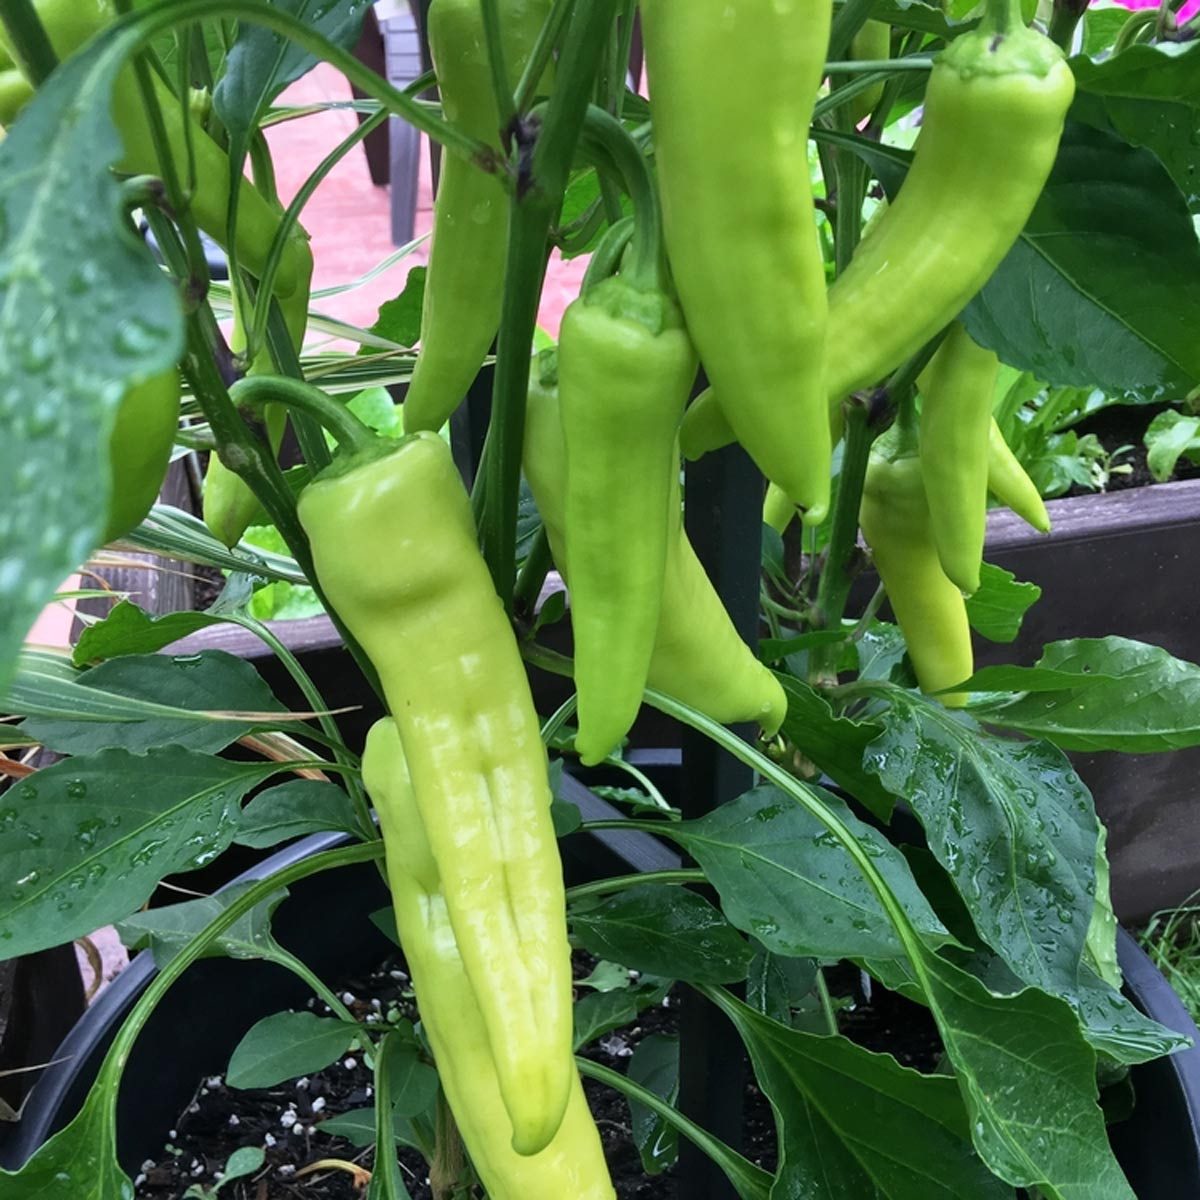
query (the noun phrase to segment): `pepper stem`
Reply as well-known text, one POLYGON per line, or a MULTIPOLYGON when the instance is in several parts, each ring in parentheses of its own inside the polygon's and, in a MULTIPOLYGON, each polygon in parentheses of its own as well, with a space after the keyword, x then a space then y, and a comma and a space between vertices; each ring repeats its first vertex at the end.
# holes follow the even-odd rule
POLYGON ((591 257, 580 288, 581 295, 585 295, 598 283, 617 274, 626 251, 634 235, 634 218, 626 217, 612 225, 604 235, 591 257))
POLYGON ((241 378, 229 390, 230 398, 240 407, 280 404, 310 415, 332 434, 344 450, 353 453, 368 449, 377 439, 375 434, 345 406, 314 386, 304 381, 282 376, 255 375, 241 378))
POLYGON ((1021 6, 1021 0, 988 0, 985 11, 978 30, 987 33, 1005 35, 1017 30, 1027 28, 1021 6))
POLYGON ((634 228, 628 260, 622 271, 622 277, 641 291, 658 291, 664 289, 665 273, 661 212, 654 178, 640 150, 618 119, 598 106, 589 105, 581 134, 581 146, 600 173, 618 178, 632 200, 634 209, 634 228))

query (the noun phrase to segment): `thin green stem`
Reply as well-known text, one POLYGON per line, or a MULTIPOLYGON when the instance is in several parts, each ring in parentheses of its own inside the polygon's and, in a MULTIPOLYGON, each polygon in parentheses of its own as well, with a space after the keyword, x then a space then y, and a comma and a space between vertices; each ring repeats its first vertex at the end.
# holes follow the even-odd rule
POLYGON ((567 889, 566 896, 568 903, 594 895, 603 895, 610 892, 619 891, 649 883, 682 884, 703 884, 708 882, 704 871, 696 868, 687 868, 640 872, 622 876, 616 876, 594 881, 567 889))
POLYGON ((591 256, 580 287, 580 294, 585 295, 598 283, 616 274, 620 268, 623 257, 634 235, 634 218, 628 217, 618 221, 608 229, 591 256))
POLYGON ((835 1036, 840 1032, 832 999, 822 968, 818 967, 816 975, 815 986, 829 1034, 835 1036))
POLYGON ((522 114, 527 113, 538 93, 538 88, 549 65, 564 28, 573 11, 575 0, 557 0, 545 22, 523 71, 516 90, 515 103, 517 111, 522 114))
POLYGON ((1022 11, 1021 0, 986 0, 985 11, 978 28, 984 32, 998 34, 1007 34, 1015 30, 1025 28, 1026 24, 1022 11))
POLYGON ((504 49, 501 19, 497 0, 480 0, 483 25, 491 78, 503 140, 507 142, 516 120, 516 111, 504 49))
POLYGON ((1152 8, 1142 10, 1132 13, 1122 26, 1118 33, 1113 45, 1112 52, 1114 56, 1122 52, 1134 43, 1139 33, 1148 26, 1156 23, 1158 19, 1158 10, 1152 8))
POLYGON ((334 991, 317 976, 303 961, 287 950, 278 947, 271 955, 271 960, 289 969, 309 986, 317 997, 325 1003, 333 1013, 343 1021, 358 1026, 359 1022, 334 991))
MULTIPOLYGON (((875 434, 869 423, 867 406, 855 398, 851 398, 845 405, 846 427, 843 457, 826 560, 820 575, 816 599, 816 626, 826 629, 836 628, 841 621, 853 580, 851 565, 857 546, 858 518, 870 450, 875 434)), ((810 677, 815 682, 836 682, 836 665, 841 649, 840 645, 815 646, 810 655, 810 677)))
POLYGON ((573 693, 543 724, 540 731, 543 742, 547 744, 553 740, 574 714, 577 707, 577 696, 573 693))
POLYGON ((374 432, 353 414, 348 407, 314 386, 304 381, 282 376, 257 375, 244 377, 233 384, 228 391, 236 406, 255 407, 275 403, 309 414, 331 433, 342 447, 352 454, 369 450, 378 440, 374 432))
POLYGON ((543 124, 518 131, 518 161, 523 163, 511 210, 504 300, 499 331, 491 417, 480 472, 476 482, 482 509, 482 547, 497 590, 511 613, 515 578, 515 537, 526 398, 538 308, 546 263, 550 228, 559 211, 616 0, 579 0, 566 32, 558 66, 558 83, 544 112, 543 124), (532 134, 532 155, 528 154, 532 134))
POLYGON ((587 111, 581 139, 584 150, 602 173, 616 170, 634 205, 634 229, 628 261, 622 271, 622 277, 642 290, 663 290, 665 283, 665 265, 661 215, 654 178, 642 153, 619 119, 593 104, 587 111))
POLYGON ((1087 0, 1054 0, 1047 35, 1068 54, 1071 50, 1076 30, 1086 11, 1087 0))
POLYGON ((0 8, 0 21, 3 25, 15 59, 21 66, 24 73, 35 87, 40 86, 53 72, 58 64, 58 59, 31 0, 6 0, 0 8))
POLYGON ((514 596, 514 612, 521 617, 532 617, 545 580, 553 564, 549 541, 543 524, 535 535, 528 554, 518 573, 514 596))
POLYGON ((636 780, 648 794, 656 807, 667 812, 672 811, 670 806, 651 779, 635 765, 617 756, 611 756, 605 760, 605 766, 610 766, 627 774, 636 780))

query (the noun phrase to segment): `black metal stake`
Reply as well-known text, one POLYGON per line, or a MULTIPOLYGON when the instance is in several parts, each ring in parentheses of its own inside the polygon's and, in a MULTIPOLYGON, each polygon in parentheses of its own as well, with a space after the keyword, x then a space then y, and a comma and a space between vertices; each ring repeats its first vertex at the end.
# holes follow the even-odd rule
MULTIPOLYGON (((686 529, 695 549, 740 633, 753 645, 758 635, 758 607, 761 560, 761 510, 762 478, 745 452, 736 444, 688 465, 686 472, 686 529)), ((740 1043, 719 1010, 694 992, 684 990, 681 1014, 680 1110, 735 1149, 742 1145, 745 1078, 740 1043)), ((683 729, 682 806, 685 817, 699 817, 746 790, 752 783, 752 773, 699 732, 683 729)), ((716 1165, 690 1142, 680 1142, 680 1195, 692 1200, 736 1200, 737 1193, 716 1165)), ((737 731, 746 736, 749 727, 737 731)))

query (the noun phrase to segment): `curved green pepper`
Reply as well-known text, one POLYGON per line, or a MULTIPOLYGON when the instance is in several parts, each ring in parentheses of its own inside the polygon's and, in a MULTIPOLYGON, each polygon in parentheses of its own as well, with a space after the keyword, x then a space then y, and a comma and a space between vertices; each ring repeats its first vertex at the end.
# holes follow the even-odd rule
POLYGON ((120 539, 138 526, 147 515, 158 497, 166 473, 178 426, 181 386, 177 368, 171 368, 130 386, 119 406, 109 445, 111 487, 108 520, 103 536, 104 543, 120 539))
MULTIPOLYGON (((970 630, 963 595, 942 571, 930 521, 919 457, 902 446, 894 430, 880 438, 871 453, 863 491, 860 518, 862 532, 904 638, 921 689, 933 693, 967 680, 973 672, 973 655, 970 630)), ((963 693, 950 693, 937 697, 948 707, 962 706, 968 697, 963 693)))
POLYGON ((920 461, 931 518, 931 526, 941 564, 946 576, 968 596, 978 590, 986 529, 990 423, 999 364, 996 354, 977 345, 956 321, 921 377, 920 461))
POLYGON ((1050 532, 1051 523, 1045 503, 1039 491, 1006 442, 994 418, 989 426, 989 454, 987 480, 988 490, 1000 501, 1039 532, 1050 532))
MULTIPOLYGON (((774 736, 786 716, 787 700, 779 681, 756 657, 737 632, 688 539, 679 516, 680 500, 677 472, 669 501, 674 515, 668 541, 660 611, 646 683, 654 689, 665 693, 725 724, 755 720, 767 736, 774 736)), ((564 511, 567 486, 565 456, 553 352, 546 351, 532 373, 526 412, 523 458, 524 472, 544 524, 555 563, 571 587, 574 577, 568 570, 564 511)))
POLYGON ((413 984, 423 1028, 432 1047, 441 1083, 469 1156, 491 1200, 612 1200, 614 1195, 598 1134, 576 1070, 571 1078, 569 1097, 561 1126, 544 1150, 528 1157, 515 1153, 510 1143, 510 1121, 504 1104, 487 1023, 458 945, 438 865, 411 784, 399 733, 393 720, 384 717, 370 729, 362 758, 363 781, 379 816, 398 932, 413 984))
POLYGON ((1018 0, 1001 0, 1002 21, 990 8, 977 29, 957 39, 938 57, 928 83, 922 127, 911 167, 897 196, 830 289, 826 365, 829 400, 836 405, 850 393, 884 378, 955 318, 992 274, 1021 232, 1049 176, 1074 91, 1074 77, 1057 45, 1022 24, 1018 0))
POLYGON ((482 1012, 517 1153, 534 1154, 550 1143, 561 1123, 575 1073, 572 1051, 572 988, 562 872, 551 816, 547 758, 518 645, 477 544, 469 501, 445 441, 424 431, 378 448, 376 454, 342 456, 301 494, 297 513, 311 544, 316 575, 329 601, 375 666, 411 772, 416 802, 434 855, 457 944, 482 1012))
MULTIPOLYGON (((440 429, 463 398, 486 357, 499 325, 504 279, 509 203, 502 180, 457 155, 444 155, 434 208, 434 227, 424 294, 419 351, 403 409, 404 430, 440 429)), ((433 0, 428 17, 429 44, 446 118, 460 130, 500 151, 500 123, 479 0, 433 0)), ((514 77, 523 70, 550 9, 550 0, 503 0, 498 6, 505 63, 514 77)))
POLYGON ((806 148, 810 118, 823 71, 831 14, 830 0, 747 0, 721 5, 644 0, 641 7, 653 106, 654 141, 669 258, 691 335, 736 436, 766 476, 789 494, 812 524, 827 516, 830 491, 830 441, 823 362, 826 327, 825 272, 817 237, 806 148))
POLYGON ((572 612, 578 716, 577 750, 585 765, 602 761, 629 731, 640 706, 658 630, 671 525, 672 477, 679 471, 674 439, 696 368, 695 354, 676 305, 663 293, 637 291, 617 276, 596 284, 569 306, 562 320, 558 357, 561 416, 566 454, 565 534, 572 574, 572 612))

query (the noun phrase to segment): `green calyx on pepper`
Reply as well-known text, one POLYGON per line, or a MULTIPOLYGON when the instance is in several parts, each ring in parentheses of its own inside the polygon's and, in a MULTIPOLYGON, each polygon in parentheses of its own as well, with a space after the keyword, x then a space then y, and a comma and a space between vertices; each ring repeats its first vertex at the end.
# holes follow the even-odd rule
POLYGON ((310 542, 317 580, 329 602, 375 666, 411 772, 414 797, 438 869, 448 917, 487 1032, 500 1094, 512 1127, 512 1145, 517 1154, 534 1155, 549 1145, 561 1125, 576 1076, 572 1054, 572 986, 561 866, 551 816, 547 758, 518 645, 479 550, 468 498, 445 441, 421 431, 393 443, 342 456, 301 493, 297 514, 310 542))
POLYGON ((514 1152, 507 1131, 510 1127, 484 1007, 460 949, 439 865, 409 775, 401 736, 394 721, 385 717, 370 729, 362 758, 363 781, 379 817, 398 932, 413 984, 423 1028, 432 1047, 439 1078, 475 1171, 492 1200, 612 1200, 614 1194, 598 1134, 576 1070, 572 1072, 566 1109, 559 1129, 542 1151, 526 1156, 514 1152))

